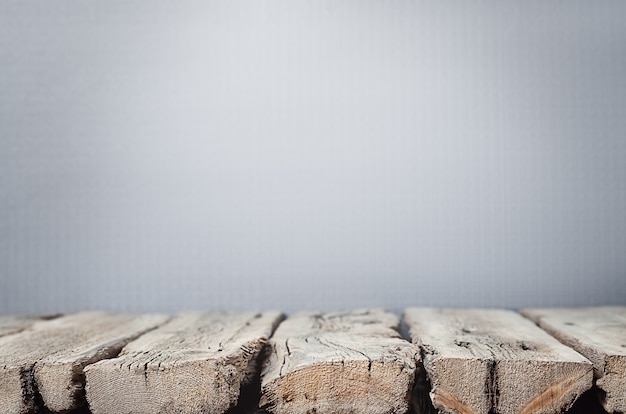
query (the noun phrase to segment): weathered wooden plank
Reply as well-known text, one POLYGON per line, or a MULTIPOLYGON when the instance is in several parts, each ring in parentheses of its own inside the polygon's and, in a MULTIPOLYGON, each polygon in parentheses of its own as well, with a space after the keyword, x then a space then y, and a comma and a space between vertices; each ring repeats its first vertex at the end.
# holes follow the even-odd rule
POLYGON ((166 321, 168 317, 163 315, 138 315, 98 312, 86 312, 61 317, 53 320, 36 322, 28 329, 16 334, 0 337, 0 406, 5 414, 21 414, 35 412, 41 402, 52 412, 60 412, 76 408, 84 403, 82 369, 86 365, 102 359, 116 355, 127 342, 144 332, 166 321))
POLYGON ((570 407, 583 392, 592 387, 592 367, 590 362, 574 351, 564 346, 515 312, 502 310, 477 310, 410 308, 405 311, 405 317, 412 340, 419 346, 423 363, 432 387, 430 395, 434 406, 444 413, 479 414, 495 413, 512 414, 536 414, 559 413, 570 407))
POLYGON ((586 357, 593 363, 597 387, 603 391, 601 401, 608 412, 626 412, 626 307, 597 307, 593 308, 537 309, 526 309, 521 312, 563 343, 571 347, 586 357))
POLYGON ((236 404, 241 386, 251 379, 257 371, 256 360, 266 341, 282 318, 282 314, 278 312, 190 312, 180 314, 163 326, 143 336, 127 345, 117 358, 99 362, 85 368, 87 399, 93 414, 160 413, 222 413, 236 404))
POLYGON ((51 319, 59 315, 0 315, 0 337, 7 335, 14 334, 22 331, 28 328, 38 321, 43 320, 51 319))
POLYGON ((262 371, 261 378, 262 390, 261 405, 276 414, 323 413, 405 413, 409 407, 410 391, 414 383, 417 349, 398 334, 399 317, 379 309, 329 313, 302 312, 291 317, 281 324, 270 341, 271 352, 262 371))

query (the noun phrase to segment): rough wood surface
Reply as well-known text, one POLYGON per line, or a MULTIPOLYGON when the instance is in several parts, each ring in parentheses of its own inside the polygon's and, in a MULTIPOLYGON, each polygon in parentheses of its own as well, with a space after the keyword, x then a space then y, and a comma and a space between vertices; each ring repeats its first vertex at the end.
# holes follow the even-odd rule
POLYGON ((199 413, 223 413, 237 403, 241 386, 251 379, 256 372, 256 360, 266 341, 282 318, 282 314, 278 312, 190 312, 180 314, 163 326, 143 336, 127 345, 117 358, 103 361, 89 366, 85 369, 87 399, 93 414, 114 414, 199 413))
POLYGON ((16 334, 0 337, 0 406, 5 414, 21 414, 35 412, 42 402, 51 412, 60 412, 76 408, 84 403, 82 370, 84 366, 104 358, 116 355, 127 342, 144 332, 166 321, 167 317, 162 315, 136 315, 95 312, 87 312, 60 317, 53 320, 36 322, 28 329, 16 334))
POLYGON ((324 413, 404 413, 409 409, 410 393, 415 377, 416 348, 398 334, 399 318, 382 310, 372 309, 349 312, 327 313, 304 312, 294 315, 281 324, 269 342, 271 346, 270 354, 263 369, 261 378, 262 390, 261 405, 277 414, 324 413))
POLYGON ((0 337, 7 335, 14 334, 22 331, 28 328, 38 321, 42 320, 51 319, 58 315, 48 315, 44 316, 40 315, 0 315, 0 337))
POLYGON ((593 363, 597 387, 603 391, 601 400, 607 412, 626 412, 626 307, 598 307, 594 308, 546 309, 530 309, 522 310, 522 314, 528 317, 563 343, 571 347, 586 357, 593 363))
POLYGON ((444 413, 479 414, 535 414, 560 413, 570 407, 583 392, 592 387, 592 367, 590 362, 571 349, 563 345, 517 313, 503 310, 476 310, 412 308, 406 310, 405 317, 412 340, 419 346, 423 363, 432 387, 430 395, 434 406, 444 413))

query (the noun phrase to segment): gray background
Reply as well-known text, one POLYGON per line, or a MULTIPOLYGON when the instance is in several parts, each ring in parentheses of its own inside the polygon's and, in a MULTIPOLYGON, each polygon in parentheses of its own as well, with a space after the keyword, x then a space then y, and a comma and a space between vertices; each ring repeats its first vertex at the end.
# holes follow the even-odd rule
POLYGON ((279 308, 289 312, 304 308, 341 308, 376 305, 396 311, 407 305, 520 307, 542 305, 626 304, 626 2, 586 1, 463 2, 381 1, 18 1, 1 0, 0 13, 0 312, 68 311, 91 308, 173 311, 194 308, 279 308))

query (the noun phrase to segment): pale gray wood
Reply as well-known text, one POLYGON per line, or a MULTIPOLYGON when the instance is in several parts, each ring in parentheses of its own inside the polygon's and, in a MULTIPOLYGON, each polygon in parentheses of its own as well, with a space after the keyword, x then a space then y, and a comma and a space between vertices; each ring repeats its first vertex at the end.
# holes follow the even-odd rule
POLYGON ((215 413, 223 413, 237 403, 241 387, 257 373, 256 360, 265 343, 283 316, 278 312, 188 312, 180 314, 163 326, 144 335, 126 346, 117 358, 102 361, 85 368, 87 399, 93 414, 215 413))
POLYGON ((404 313, 412 341, 419 346, 423 363, 432 387, 430 394, 434 406, 444 413, 481 414, 538 414, 559 413, 569 408, 582 393, 592 387, 592 365, 586 358, 560 343, 517 313, 503 310, 409 308, 404 313))
POLYGON ((150 314, 138 315, 98 312, 86 312, 61 317, 53 320, 36 322, 30 328, 19 333, 0 338, 0 406, 4 414, 20 414, 36 412, 39 398, 49 411, 60 412, 76 408, 84 404, 82 368, 88 364, 116 355, 126 343, 167 320, 167 316, 150 314))
POLYGON ((38 321, 43 320, 51 319, 59 315, 0 315, 0 337, 7 335, 18 333, 28 328, 38 321))
POLYGON ((298 313, 284 321, 270 340, 271 352, 262 371, 262 390, 261 405, 276 414, 333 413, 357 413, 361 414, 404 413, 409 409, 410 392, 415 378, 417 349, 398 334, 399 317, 379 309, 331 313, 307 312, 298 313))
POLYGON ((603 392, 601 400, 607 412, 626 412, 626 307, 594 307, 592 308, 530 309, 526 309, 521 312, 563 343, 571 347, 589 359, 594 365, 596 384, 603 392))

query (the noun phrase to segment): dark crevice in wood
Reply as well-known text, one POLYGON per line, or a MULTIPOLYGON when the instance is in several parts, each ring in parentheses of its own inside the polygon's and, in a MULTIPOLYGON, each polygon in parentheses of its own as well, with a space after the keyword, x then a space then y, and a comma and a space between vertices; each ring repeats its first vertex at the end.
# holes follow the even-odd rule
POLYGON ((571 409, 567 411, 567 414, 608 414, 601 405, 598 393, 600 390, 594 387, 594 388, 582 394, 580 398, 575 402, 571 409))
POLYGON ((34 374, 35 368, 35 363, 27 369, 22 370, 20 373, 20 378, 22 393, 22 399, 25 409, 29 412, 37 412, 43 405, 41 396, 38 389, 34 374))
POLYGON ((421 362, 418 362, 416 368, 416 377, 414 386, 411 394, 412 396, 412 409, 411 414, 437 414, 438 412, 435 407, 434 407, 430 398, 431 385, 426 372, 421 362))
POLYGON ((498 405, 500 394, 499 386, 498 382, 498 378, 497 361, 489 361, 489 376, 487 379, 487 392, 490 397, 491 401, 491 408, 488 414, 498 414, 498 405))
POLYGON ((260 373, 262 365, 272 351, 270 346, 268 344, 264 344, 259 354, 253 363, 256 369, 249 381, 242 385, 239 398, 236 406, 228 410, 226 414, 265 414, 268 412, 265 409, 259 408, 259 403, 261 395, 261 384, 260 373))

